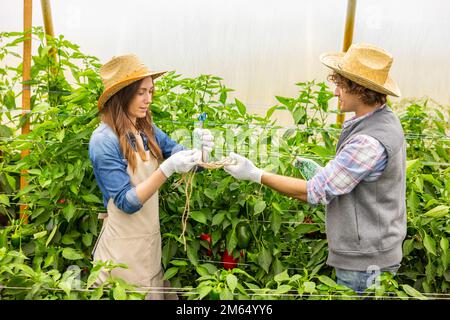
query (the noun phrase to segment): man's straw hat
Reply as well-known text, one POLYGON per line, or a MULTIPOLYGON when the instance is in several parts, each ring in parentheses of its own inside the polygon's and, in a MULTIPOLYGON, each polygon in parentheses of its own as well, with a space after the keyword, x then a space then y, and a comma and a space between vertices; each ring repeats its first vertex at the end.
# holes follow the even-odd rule
POLYGON ((331 52, 325 53, 320 56, 320 61, 328 67, 332 69, 337 73, 354 82, 360 85, 377 92, 398 97, 401 95, 400 90, 395 82, 389 76, 389 71, 393 61, 393 56, 381 48, 368 44, 352 44, 346 53, 338 52, 331 52))
POLYGON ((98 108, 100 111, 107 100, 120 90, 134 82, 144 78, 150 76, 154 79, 164 74, 167 71, 160 71, 158 72, 152 71, 146 66, 142 62, 135 54, 128 54, 114 57, 100 68, 99 72, 105 88, 98 101, 98 108))

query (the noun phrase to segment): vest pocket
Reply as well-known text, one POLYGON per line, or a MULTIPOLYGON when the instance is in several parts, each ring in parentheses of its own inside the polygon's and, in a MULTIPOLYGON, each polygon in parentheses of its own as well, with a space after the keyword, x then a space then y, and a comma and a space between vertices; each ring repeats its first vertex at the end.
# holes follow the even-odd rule
POLYGON ((359 251, 360 242, 360 238, 357 219, 357 215, 354 207, 349 210, 343 211, 328 211, 326 220, 329 249, 336 252, 354 252, 359 251))

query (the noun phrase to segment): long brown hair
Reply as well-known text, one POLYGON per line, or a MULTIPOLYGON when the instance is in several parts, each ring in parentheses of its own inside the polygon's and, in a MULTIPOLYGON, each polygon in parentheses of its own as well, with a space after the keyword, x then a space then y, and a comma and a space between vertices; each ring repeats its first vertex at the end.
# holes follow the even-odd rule
MULTIPOLYGON (((142 79, 131 84, 123 88, 111 97, 105 104, 100 112, 101 121, 110 126, 117 136, 118 136, 121 150, 133 172, 136 168, 136 159, 134 151, 128 140, 127 136, 132 132, 133 125, 129 117, 128 110, 128 106, 140 87, 142 79)), ((136 118, 135 128, 145 133, 148 138, 147 144, 150 151, 155 158, 160 162, 163 158, 161 150, 156 141, 154 131, 152 126, 153 122, 151 113, 149 109, 145 118, 136 118)), ((146 156, 145 152, 138 143, 135 143, 137 151, 143 161, 149 160, 146 156)))
POLYGON ((386 94, 379 93, 360 85, 341 75, 335 72, 334 72, 328 76, 328 80, 334 82, 338 86, 339 86, 345 90, 343 91, 353 94, 357 95, 365 104, 370 105, 381 104, 385 104, 387 100, 386 94))

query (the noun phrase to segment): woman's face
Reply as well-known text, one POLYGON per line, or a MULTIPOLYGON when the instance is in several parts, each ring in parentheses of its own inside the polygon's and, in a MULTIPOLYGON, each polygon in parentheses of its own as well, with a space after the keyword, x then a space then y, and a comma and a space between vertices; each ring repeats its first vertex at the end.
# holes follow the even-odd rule
POLYGON ((151 76, 143 79, 136 93, 130 102, 128 106, 128 112, 130 117, 134 122, 138 118, 142 118, 146 117, 148 110, 149 105, 152 101, 152 97, 154 88, 153 80, 151 76))

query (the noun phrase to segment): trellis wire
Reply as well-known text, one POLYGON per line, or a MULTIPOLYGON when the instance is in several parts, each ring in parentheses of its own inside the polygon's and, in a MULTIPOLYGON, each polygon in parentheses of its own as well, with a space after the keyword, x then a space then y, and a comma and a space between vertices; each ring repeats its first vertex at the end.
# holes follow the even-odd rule
MULTIPOLYGON (((264 288, 258 289, 252 289, 242 288, 246 292, 246 296, 289 297, 297 297, 306 299, 310 297, 325 297, 330 298, 337 297, 343 299, 349 298, 362 299, 385 299, 406 300, 410 299, 417 300, 422 299, 418 297, 408 296, 395 296, 397 292, 383 292, 386 293, 391 293, 391 295, 371 295, 369 291, 366 295, 343 294, 334 293, 330 294, 292 293, 275 293, 277 292, 256 293, 253 291, 261 291, 278 290, 276 289, 268 289, 264 288)), ((170 294, 179 294, 183 296, 190 295, 199 295, 199 293, 194 291, 186 291, 188 290, 192 290, 197 288, 157 287, 140 287, 140 290, 125 290, 126 293, 151 294, 151 293, 170 294)), ((447 294, 431 293, 421 293, 426 299, 441 300, 450 300, 447 294)), ((0 289, 23 290, 33 290, 33 287, 17 287, 0 285, 0 289)), ((93 292, 97 289, 79 289, 75 288, 68 291, 73 292, 93 292)), ((44 287, 40 290, 65 292, 64 289, 44 287)), ((103 293, 111 290, 113 288, 104 288, 101 290, 103 293)), ((231 295, 236 296, 241 294, 237 292, 230 292, 231 295)), ((292 289, 288 291, 296 291, 292 289)))

